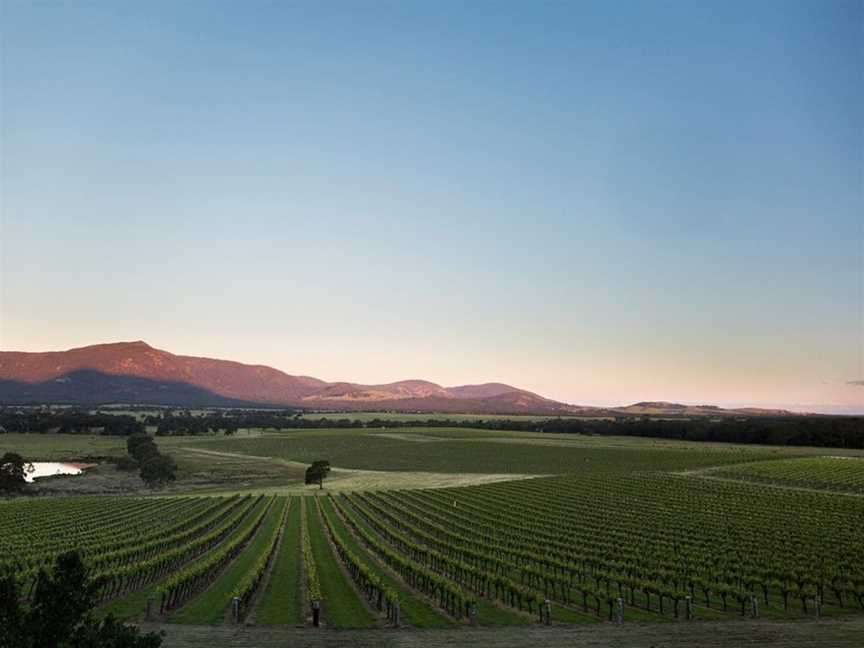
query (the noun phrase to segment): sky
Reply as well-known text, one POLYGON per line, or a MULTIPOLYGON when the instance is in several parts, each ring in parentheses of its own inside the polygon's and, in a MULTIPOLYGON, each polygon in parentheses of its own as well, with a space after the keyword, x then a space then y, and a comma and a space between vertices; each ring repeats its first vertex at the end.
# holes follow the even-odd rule
POLYGON ((857 1, 660 2, 342 1, 39 2, 3 0, 0 4, 0 349, 39 351, 138 338, 172 352, 267 364, 291 373, 369 384, 421 377, 446 385, 502 381, 571 403, 605 406, 646 400, 788 407, 813 411, 864 412, 864 358, 864 3, 857 1))

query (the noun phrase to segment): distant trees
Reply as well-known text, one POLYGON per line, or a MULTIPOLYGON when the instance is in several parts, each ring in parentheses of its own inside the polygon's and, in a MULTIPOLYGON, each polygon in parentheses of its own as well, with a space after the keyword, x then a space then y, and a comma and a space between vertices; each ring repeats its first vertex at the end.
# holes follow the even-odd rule
MULTIPOLYGON (((157 446, 152 437, 144 434, 131 436, 127 440, 127 451, 129 457, 139 469, 139 474, 142 480, 150 487, 160 486, 175 480, 176 463, 170 456, 160 453, 157 446)), ((130 459, 118 461, 118 468, 130 470, 130 459)))
POLYGON ((864 449, 864 416, 766 416, 728 415, 713 417, 668 417, 663 419, 640 416, 620 416, 615 419, 594 420, 571 417, 549 418, 531 418, 525 417, 476 419, 446 418, 442 415, 401 419, 395 416, 364 420, 345 414, 344 419, 326 418, 318 414, 301 416, 294 410, 211 409, 195 413, 188 410, 164 409, 158 415, 147 414, 142 422, 134 416, 97 411, 15 407, 0 407, 0 433, 28 433, 109 434, 131 436, 144 434, 149 426, 156 428, 156 436, 176 435, 233 434, 240 429, 321 429, 462 427, 476 429, 575 434, 653 437, 693 441, 850 448, 864 449))
POLYGON ((11 452, 6 452, 0 459, 0 492, 12 492, 17 491, 24 487, 26 482, 25 478, 30 464, 21 455, 11 452))
POLYGON ((163 485, 176 479, 175 473, 177 468, 176 464, 172 457, 159 453, 149 457, 141 466, 139 474, 142 480, 150 487, 154 487, 163 485))
POLYGON ((329 461, 320 460, 312 463, 310 467, 306 469, 305 476, 305 484, 319 484, 319 489, 323 489, 323 482, 330 472, 330 465, 329 461))
POLYGON ((79 553, 72 550, 57 557, 52 574, 41 568, 36 580, 35 590, 27 606, 20 604, 24 594, 20 591, 20 584, 13 573, 0 574, 0 648, 92 648, 158 648, 162 643, 162 636, 154 633, 142 635, 137 628, 125 625, 110 615, 100 619, 94 615, 99 583, 92 579, 79 553))
POLYGON ((91 413, 87 410, 67 409, 57 410, 38 408, 6 407, 0 409, 0 429, 8 433, 48 433, 71 434, 96 434, 126 436, 145 432, 144 425, 135 416, 103 413, 91 413))

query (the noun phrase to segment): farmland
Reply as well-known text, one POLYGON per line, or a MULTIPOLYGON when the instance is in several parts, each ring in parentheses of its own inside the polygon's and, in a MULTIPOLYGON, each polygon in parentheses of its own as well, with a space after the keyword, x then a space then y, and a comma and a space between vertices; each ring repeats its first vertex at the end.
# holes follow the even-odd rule
MULTIPOLYGON (((178 459, 178 483, 154 492, 131 486, 121 494, 88 494, 88 484, 128 483, 105 462, 94 472, 51 483, 41 498, 16 498, 0 502, 0 554, 4 568, 13 570, 27 590, 38 571, 69 546, 78 547, 100 584, 101 611, 167 631, 167 645, 191 645, 209 629, 245 627, 251 645, 303 633, 354 632, 361 646, 367 633, 396 628, 410 644, 410 632, 430 633, 430 644, 455 632, 516 637, 534 627, 586 637, 589 628, 682 627, 667 636, 692 637, 707 623, 744 629, 785 622, 856 623, 864 611, 864 500, 858 490, 864 470, 860 451, 773 447, 627 438, 529 434, 448 428, 398 428, 384 430, 303 430, 157 439, 160 449, 178 459), (302 466, 325 456, 334 466, 324 489, 302 484, 302 466)), ((123 453, 124 440, 94 435, 0 435, 0 450, 15 447, 37 459, 113 457, 123 453)))

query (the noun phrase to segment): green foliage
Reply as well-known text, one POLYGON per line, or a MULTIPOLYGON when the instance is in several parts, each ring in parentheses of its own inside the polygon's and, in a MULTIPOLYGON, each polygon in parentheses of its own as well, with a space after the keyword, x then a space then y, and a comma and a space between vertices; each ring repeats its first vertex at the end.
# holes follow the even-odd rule
POLYGON ((175 474, 177 467, 175 462, 170 456, 157 453, 156 455, 152 455, 145 459, 140 468, 140 477, 148 486, 152 487, 164 484, 176 480, 175 474))
POLYGON ((38 575, 34 593, 29 606, 23 609, 20 603, 21 593, 14 575, 8 574, 0 578, 0 648, 42 648, 48 646, 59 648, 158 648, 162 642, 161 635, 150 633, 143 636, 137 628, 125 626, 111 616, 99 620, 92 614, 100 584, 89 577, 89 572, 77 551, 58 555, 52 574, 42 569, 38 575))
POLYGON ((22 489, 25 484, 25 477, 28 464, 21 455, 11 452, 6 452, 0 459, 0 492, 7 491, 16 491, 22 489))
POLYGON ((305 473, 305 484, 318 484, 320 488, 323 488, 323 482, 329 473, 330 471, 330 464, 328 461, 320 460, 315 460, 305 473))
MULTIPOLYGON (((342 570, 326 538, 319 514, 313 498, 305 497, 306 507, 306 527, 308 536, 308 551, 314 559, 310 563, 315 565, 315 577, 319 584, 320 592, 319 596, 323 602, 322 606, 325 622, 338 629, 375 627, 377 621, 366 608, 342 570)), ((310 589, 310 598, 316 594, 310 589)))
POLYGON ((177 467, 175 462, 170 456, 161 454, 152 437, 144 434, 130 436, 127 440, 128 455, 132 459, 118 462, 118 467, 129 470, 133 463, 139 466, 141 479, 149 488, 159 486, 175 480, 177 467))
POLYGON ((864 493, 864 458, 844 457, 804 457, 792 459, 775 460, 740 464, 712 472, 723 477, 765 483, 821 490, 864 493))
POLYGON ((160 454, 153 438, 146 434, 131 435, 127 440, 127 451, 130 456, 140 463, 144 462, 151 456, 160 454))

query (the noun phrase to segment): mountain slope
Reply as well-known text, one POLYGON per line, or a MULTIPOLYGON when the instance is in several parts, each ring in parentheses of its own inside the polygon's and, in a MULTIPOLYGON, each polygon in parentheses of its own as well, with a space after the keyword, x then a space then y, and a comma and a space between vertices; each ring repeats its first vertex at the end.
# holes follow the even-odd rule
POLYGON ((341 410, 368 408, 413 411, 500 413, 566 413, 572 411, 570 406, 543 398, 536 394, 498 383, 447 388, 425 380, 409 380, 380 385, 366 385, 344 382, 329 383, 312 377, 290 375, 269 367, 207 358, 177 355, 154 348, 142 341, 95 345, 58 352, 0 352, 0 403, 49 402, 94 403, 116 402, 190 405, 218 405, 259 404, 341 410))
POLYGON ((93 404, 114 402, 190 406, 215 406, 268 405, 344 411, 359 410, 419 412, 608 416, 719 416, 788 414, 781 410, 726 410, 712 406, 689 406, 664 402, 644 402, 624 407, 606 409, 576 406, 551 400, 531 392, 500 383, 444 387, 425 380, 407 380, 387 384, 367 385, 345 382, 330 383, 307 376, 290 375, 270 367, 208 358, 177 355, 154 348, 141 341, 95 345, 58 352, 0 352, 0 403, 66 403, 93 404))

